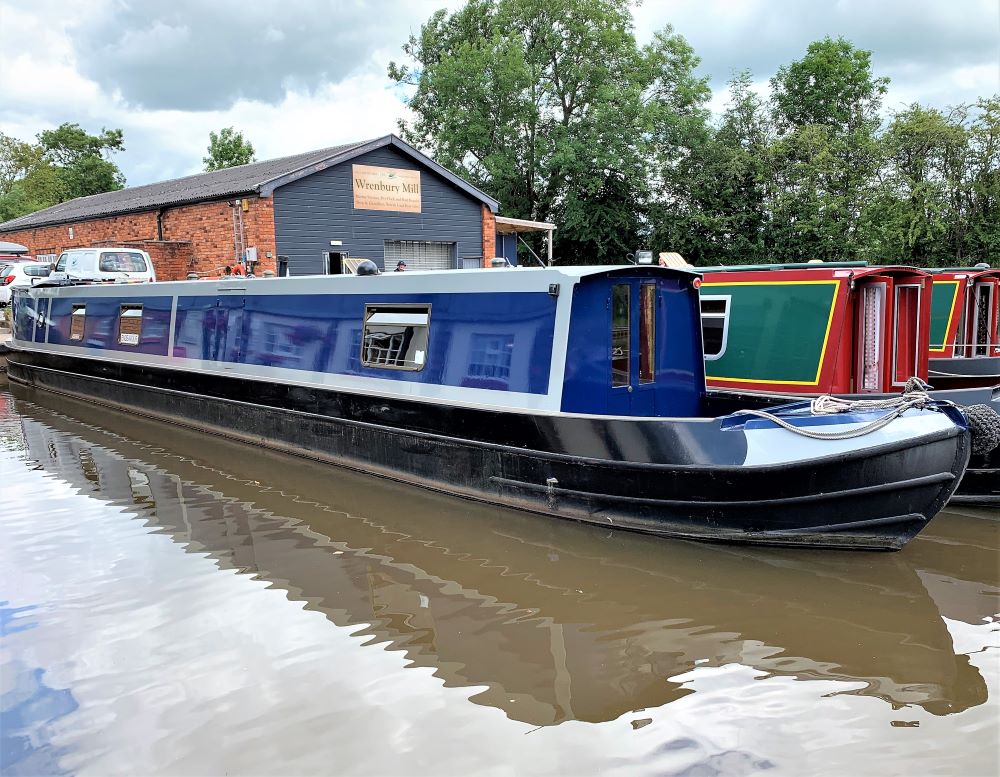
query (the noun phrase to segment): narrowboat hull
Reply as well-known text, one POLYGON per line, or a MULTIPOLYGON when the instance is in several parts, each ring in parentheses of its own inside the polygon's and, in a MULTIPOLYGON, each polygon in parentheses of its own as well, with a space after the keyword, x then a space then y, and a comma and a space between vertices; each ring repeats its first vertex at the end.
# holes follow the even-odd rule
MULTIPOLYGON (((951 504, 988 505, 1000 505, 1000 449, 995 449, 989 453, 971 455, 967 470, 951 499, 951 504)), ((763 409, 802 399, 802 395, 784 395, 767 392, 733 391, 710 389, 708 393, 709 408, 719 414, 736 412, 741 409, 763 409)), ((928 392, 933 398, 954 403, 961 406, 987 405, 1000 414, 1000 385, 992 388, 971 388, 936 390, 928 392)), ((865 400, 893 398, 898 395, 867 395, 843 395, 844 398, 865 400)))
POLYGON ((952 496, 969 459, 970 437, 957 411, 915 411, 923 431, 884 436, 874 434, 836 446, 814 443, 757 418, 740 425, 732 419, 666 419, 543 413, 448 405, 390 397, 38 351, 14 349, 9 357, 9 378, 28 387, 94 400, 98 403, 470 499, 568 519, 665 536, 725 542, 879 550, 897 550, 918 533, 952 496))
POLYGON ((1000 384, 1000 357, 979 357, 975 358, 933 358, 929 360, 928 374, 930 382, 943 389, 952 389, 990 387, 1000 384))

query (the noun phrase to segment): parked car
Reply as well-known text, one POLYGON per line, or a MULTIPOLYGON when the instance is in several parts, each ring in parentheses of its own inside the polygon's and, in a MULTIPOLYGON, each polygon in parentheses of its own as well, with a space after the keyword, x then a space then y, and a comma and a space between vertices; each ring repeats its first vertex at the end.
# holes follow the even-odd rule
POLYGON ((31 256, 6 256, 0 257, 0 307, 8 305, 11 299, 12 289, 21 286, 29 286, 33 284, 32 278, 40 278, 49 276, 51 269, 49 264, 35 261, 31 256))
POLYGON ((61 253, 51 276, 53 280, 64 279, 98 282, 132 283, 143 282, 154 282, 156 278, 151 258, 147 252, 137 249, 121 247, 102 247, 96 248, 70 249, 61 253))

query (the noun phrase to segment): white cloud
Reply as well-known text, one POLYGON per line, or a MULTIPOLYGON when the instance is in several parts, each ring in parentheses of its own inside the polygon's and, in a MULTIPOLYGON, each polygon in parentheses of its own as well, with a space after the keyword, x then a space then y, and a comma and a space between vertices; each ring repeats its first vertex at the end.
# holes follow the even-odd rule
MULTIPOLYGON (((67 120, 95 133, 103 127, 124 129, 127 150, 116 159, 133 185, 200 171, 210 131, 233 125, 252 140, 261 159, 392 133, 407 112, 402 91, 385 76, 388 61, 402 58, 401 45, 441 4, 457 7, 461 0, 399 0, 308 3, 304 0, 262 0, 262 4, 194 3, 148 6, 125 0, 37 0, 31 3, 0 0, 0 46, 6 54, 0 72, 0 131, 26 140, 67 120), (236 36, 223 34, 225 19, 235 19, 236 36)), ((767 93, 767 80, 779 66, 802 57, 809 42, 827 35, 843 35, 860 47, 872 49, 875 73, 893 78, 885 109, 894 111, 914 101, 941 107, 1000 92, 1000 5, 994 0, 971 0, 945 5, 933 0, 888 0, 879 4, 845 0, 818 6, 790 0, 649 0, 635 9, 637 37, 643 42, 669 21, 704 60, 699 72, 713 76, 711 110, 721 112, 728 99, 724 85, 735 71, 751 68, 758 91, 767 93)))

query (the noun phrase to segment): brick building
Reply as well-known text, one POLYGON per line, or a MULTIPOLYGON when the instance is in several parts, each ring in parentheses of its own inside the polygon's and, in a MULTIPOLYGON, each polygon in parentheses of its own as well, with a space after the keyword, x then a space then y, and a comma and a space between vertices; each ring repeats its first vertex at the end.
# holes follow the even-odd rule
POLYGON ((496 201, 393 135, 382 138, 76 199, 0 224, 0 239, 23 243, 38 257, 53 260, 66 248, 124 244, 149 251, 160 280, 183 279, 194 273, 207 276, 220 275, 225 266, 246 262, 259 274, 267 270, 290 275, 350 272, 362 258, 392 269, 400 258, 411 268, 441 269, 488 265, 497 252, 496 201))

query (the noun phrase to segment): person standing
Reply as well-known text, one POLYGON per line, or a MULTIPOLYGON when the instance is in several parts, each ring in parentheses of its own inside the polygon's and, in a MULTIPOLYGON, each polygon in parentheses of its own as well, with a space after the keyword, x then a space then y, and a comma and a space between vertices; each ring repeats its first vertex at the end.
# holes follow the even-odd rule
POLYGON ((402 272, 406 270, 406 262, 401 260, 397 262, 395 272, 402 272))

